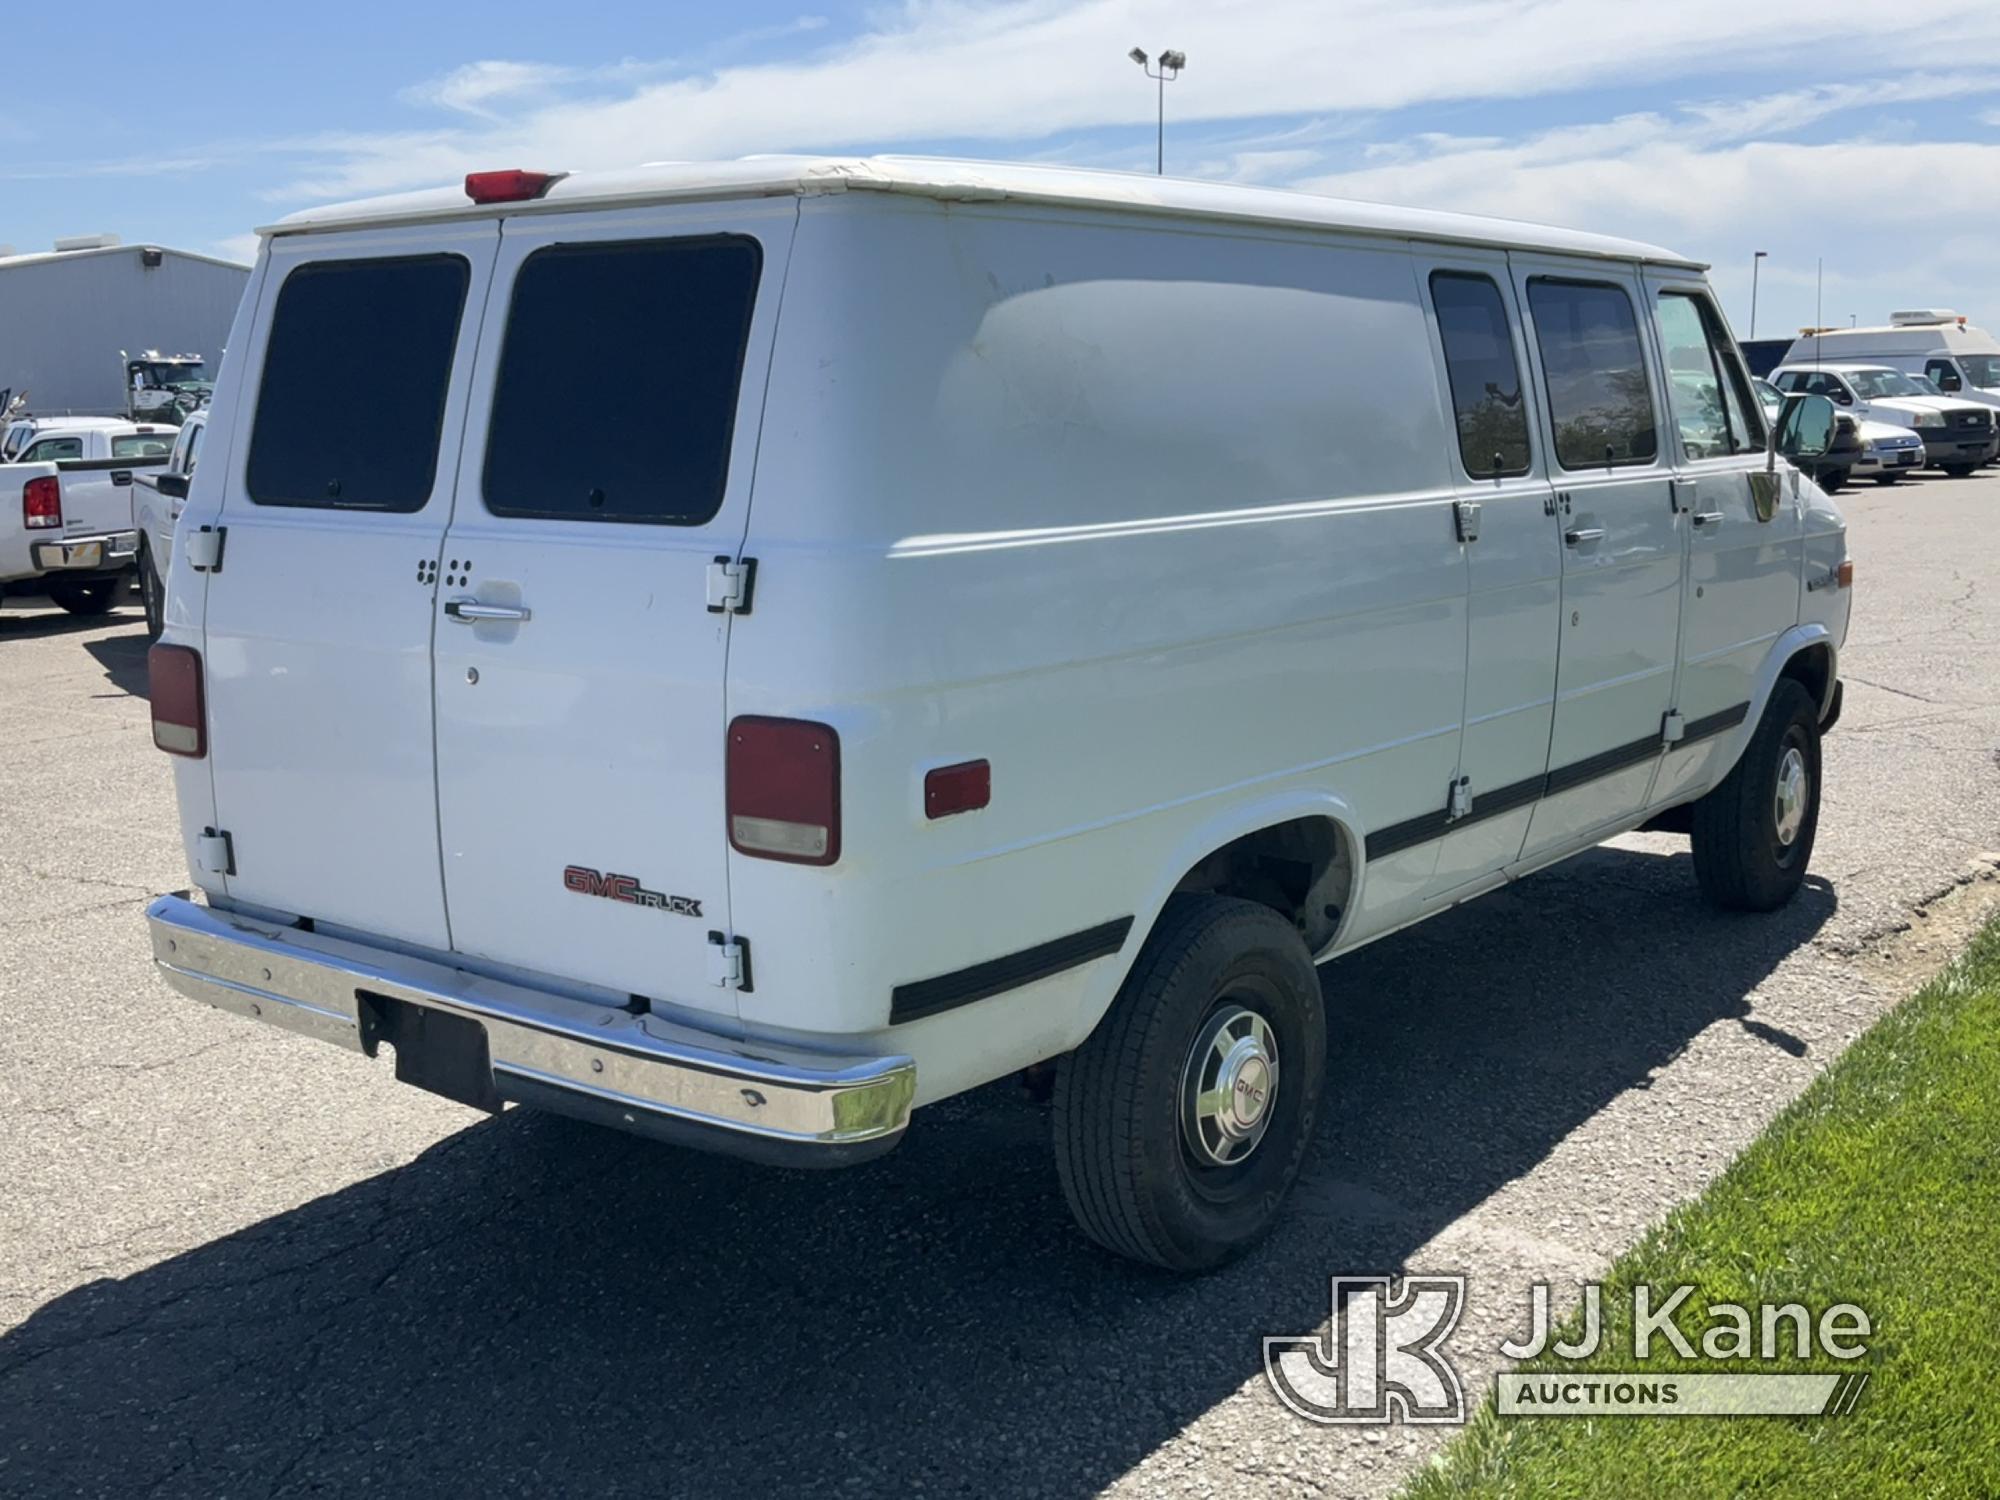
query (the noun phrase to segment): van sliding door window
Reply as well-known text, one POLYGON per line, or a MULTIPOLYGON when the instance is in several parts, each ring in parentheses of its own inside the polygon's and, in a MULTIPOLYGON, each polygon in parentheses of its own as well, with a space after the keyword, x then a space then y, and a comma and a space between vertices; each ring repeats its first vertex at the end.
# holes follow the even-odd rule
POLYGON ((549 247, 527 256, 515 278, 491 413, 483 480, 486 507, 499 516, 692 526, 707 523, 720 509, 725 491, 740 384, 761 263, 761 248, 750 238, 727 236, 549 247))
POLYGON ((1669 291, 1659 295, 1657 317, 1669 380, 1669 402, 1688 461, 1715 458, 1762 448, 1764 441, 1761 413, 1749 397, 1748 384, 1733 347, 1711 307, 1693 294, 1669 291))
POLYGON ((1493 279, 1475 273, 1434 272, 1429 281, 1448 370, 1462 464, 1470 478, 1487 479, 1527 474, 1530 466, 1528 419, 1522 395, 1516 351, 1504 301, 1493 279))
POLYGON ((1564 469, 1573 471, 1652 462, 1657 454, 1657 436, 1644 354, 1630 296, 1614 284, 1539 278, 1529 282, 1529 298, 1549 399, 1557 456, 1564 469))
POLYGON ((292 271, 279 291, 266 351, 246 474, 249 497, 261 505, 404 512, 420 511, 432 493, 452 361, 469 283, 469 265, 461 256, 437 256, 310 262, 292 271))

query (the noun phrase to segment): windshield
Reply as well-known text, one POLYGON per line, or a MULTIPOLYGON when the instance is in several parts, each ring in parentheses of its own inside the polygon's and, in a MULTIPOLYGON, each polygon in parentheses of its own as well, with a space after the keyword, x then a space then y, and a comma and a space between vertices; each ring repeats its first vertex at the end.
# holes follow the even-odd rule
POLYGON ((1906 396, 1921 396, 1927 393, 1909 377, 1888 368, 1850 371, 1847 378, 1857 393, 1865 399, 1906 396))
POLYGON ((198 362, 142 366, 145 384, 156 387, 187 387, 207 384, 204 365, 198 362))
POLYGON ((1984 355, 1959 355, 1958 361, 1968 381, 1975 386, 1985 389, 2000 389, 2000 354, 1984 355))

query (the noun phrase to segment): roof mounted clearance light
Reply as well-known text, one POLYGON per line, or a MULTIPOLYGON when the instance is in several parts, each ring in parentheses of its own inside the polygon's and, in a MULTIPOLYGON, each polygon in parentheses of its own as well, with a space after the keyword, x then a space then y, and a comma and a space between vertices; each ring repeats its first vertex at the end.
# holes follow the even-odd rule
POLYGON ((552 184, 569 174, 561 172, 551 173, 517 169, 469 173, 465 179, 465 193, 472 202, 483 205, 529 201, 540 198, 552 184))

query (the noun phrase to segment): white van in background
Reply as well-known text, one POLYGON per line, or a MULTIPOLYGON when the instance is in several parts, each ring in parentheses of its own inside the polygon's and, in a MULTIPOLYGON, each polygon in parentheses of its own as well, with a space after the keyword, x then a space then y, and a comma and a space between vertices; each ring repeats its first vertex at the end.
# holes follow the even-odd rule
POLYGON ((1328 1041, 1316 965, 1646 822, 1689 829, 1700 887, 1722 907, 1772 910, 1804 880, 1820 804, 1819 734, 1837 719, 1852 574, 1840 512, 1777 453, 1824 449, 1835 409, 1803 395, 1768 429, 1699 264, 1652 246, 1572 231, 1153 176, 913 159, 763 158, 593 174, 478 173, 457 187, 299 213, 268 232, 228 349, 176 541, 150 681, 155 742, 172 754, 193 893, 159 897, 147 911, 160 974, 187 996, 372 1055, 388 1041, 399 1078, 487 1110, 511 1101, 766 1160, 834 1166, 892 1148, 918 1106, 1053 1060, 1055 1165, 1085 1232, 1117 1253, 1184 1270, 1219 1264, 1264 1234, 1314 1140, 1328 1041), (371 421, 339 421, 326 392, 368 389, 371 421))
POLYGON ((1795 342, 1782 363, 1789 365, 1824 363, 1886 365, 1909 375, 1929 377, 1945 395, 2000 409, 2000 340, 1946 308, 1893 312, 1888 327, 1834 329, 1804 334, 1795 342))

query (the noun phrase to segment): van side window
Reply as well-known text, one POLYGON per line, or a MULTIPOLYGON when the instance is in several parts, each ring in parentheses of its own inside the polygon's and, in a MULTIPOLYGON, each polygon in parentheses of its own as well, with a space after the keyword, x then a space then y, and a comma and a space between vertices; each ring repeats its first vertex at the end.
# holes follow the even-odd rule
POLYGON ((1926 363, 1925 373, 1942 391, 1951 392, 1962 389, 1962 382, 1957 368, 1948 360, 1932 359, 1926 363))
POLYGON ((1558 458, 1564 469, 1579 470, 1650 462, 1657 456, 1657 436, 1644 355, 1630 297, 1615 284, 1536 278, 1529 282, 1529 298, 1548 392, 1558 458))
POLYGON ((515 279, 490 418, 482 488, 488 509, 498 516, 700 526, 720 510, 726 485, 740 381, 761 264, 761 248, 750 238, 731 236, 558 246, 534 251, 522 264, 515 279))
POLYGON ((1657 316, 1669 386, 1669 400, 1687 460, 1727 456, 1763 447, 1762 415, 1753 416, 1747 383, 1734 348, 1709 304, 1691 293, 1667 291, 1658 298, 1657 316))
POLYGON ((440 255, 308 263, 290 272, 278 294, 268 339, 246 470, 249 498, 261 505, 408 512, 423 509, 433 490, 450 371, 469 282, 469 266, 461 256, 440 255))
POLYGON ((1530 467, 1528 416, 1522 395, 1516 351, 1505 305, 1496 283, 1486 275, 1438 270, 1430 276, 1430 287, 1446 361, 1462 463, 1469 478, 1482 479, 1523 475, 1530 467))

